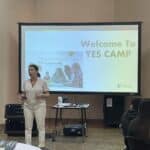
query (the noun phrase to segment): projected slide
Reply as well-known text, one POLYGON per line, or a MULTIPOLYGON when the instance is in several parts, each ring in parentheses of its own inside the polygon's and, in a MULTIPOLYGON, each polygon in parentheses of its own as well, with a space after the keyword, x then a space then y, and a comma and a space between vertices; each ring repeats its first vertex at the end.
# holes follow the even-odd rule
POLYGON ((21 54, 21 86, 25 79, 29 78, 28 73, 28 64, 37 64, 40 69, 41 78, 47 81, 50 91, 58 92, 60 91, 69 92, 102 92, 123 93, 138 93, 138 48, 139 43, 138 30, 138 25, 132 24, 134 25, 79 25, 81 26, 75 25, 70 26, 68 25, 62 25, 58 26, 52 25, 21 25, 21 54))

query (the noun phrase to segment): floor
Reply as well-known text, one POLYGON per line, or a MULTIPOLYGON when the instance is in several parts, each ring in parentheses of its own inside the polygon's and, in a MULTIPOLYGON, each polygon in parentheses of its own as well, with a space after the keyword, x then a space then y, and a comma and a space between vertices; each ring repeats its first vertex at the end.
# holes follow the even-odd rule
MULTIPOLYGON (((118 128, 105 127, 101 124, 103 123, 89 123, 87 133, 87 137, 84 138, 84 143, 82 137, 67 137, 63 136, 62 131, 60 126, 59 129, 59 135, 56 137, 56 141, 54 143, 47 135, 46 140, 46 147, 50 150, 123 150, 123 146, 124 147, 122 134, 120 129, 118 128)), ((24 137, 22 136, 7 136, 4 132, 3 128, 1 128, 0 133, 0 139, 11 140, 16 140, 19 142, 24 142, 24 137)), ((53 128, 48 122, 47 124, 46 131, 47 133, 51 133, 53 128), (51 129, 48 128, 50 127, 51 129)), ((37 145, 38 143, 38 137, 36 136, 37 137, 33 137, 33 145, 37 145)))

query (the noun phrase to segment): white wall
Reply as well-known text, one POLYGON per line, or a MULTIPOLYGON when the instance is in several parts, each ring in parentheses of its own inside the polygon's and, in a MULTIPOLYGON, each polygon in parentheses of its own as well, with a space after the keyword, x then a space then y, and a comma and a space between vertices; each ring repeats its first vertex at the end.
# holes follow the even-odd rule
POLYGON ((114 0, 60 0, 48 0, 40 1, 42 0, 37 0, 37 19, 38 21, 59 22, 89 22, 94 21, 98 22, 109 21, 113 21, 114 15, 114 0))

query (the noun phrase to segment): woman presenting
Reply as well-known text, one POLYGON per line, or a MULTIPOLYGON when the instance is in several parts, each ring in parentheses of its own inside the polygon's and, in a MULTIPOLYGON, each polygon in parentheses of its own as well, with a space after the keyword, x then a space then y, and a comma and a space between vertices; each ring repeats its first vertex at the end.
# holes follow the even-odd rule
POLYGON ((24 108, 25 126, 25 138, 26 144, 31 144, 32 142, 32 130, 34 117, 35 117, 37 125, 39 136, 39 146, 40 148, 44 148, 45 146, 45 126, 46 108, 46 101, 45 101, 49 96, 49 92, 47 85, 45 81, 39 78, 40 74, 39 73, 39 69, 37 65, 33 64, 31 64, 28 69, 30 78, 24 82, 23 89, 23 93, 20 98, 23 100, 24 100, 24 108))

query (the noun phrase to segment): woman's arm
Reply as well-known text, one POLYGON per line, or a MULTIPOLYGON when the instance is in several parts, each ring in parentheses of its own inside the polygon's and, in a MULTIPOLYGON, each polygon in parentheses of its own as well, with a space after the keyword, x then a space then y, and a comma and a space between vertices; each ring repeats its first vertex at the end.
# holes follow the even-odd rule
POLYGON ((44 99, 48 98, 50 94, 49 93, 48 91, 44 92, 43 93, 36 96, 37 100, 38 99, 44 98, 44 99))
POLYGON ((50 95, 48 91, 45 91, 47 92, 43 92, 41 95, 41 98, 48 98, 50 95))
POLYGON ((24 92, 20 92, 22 93, 18 93, 18 96, 19 100, 26 100, 27 98, 26 97, 26 93, 24 92))

